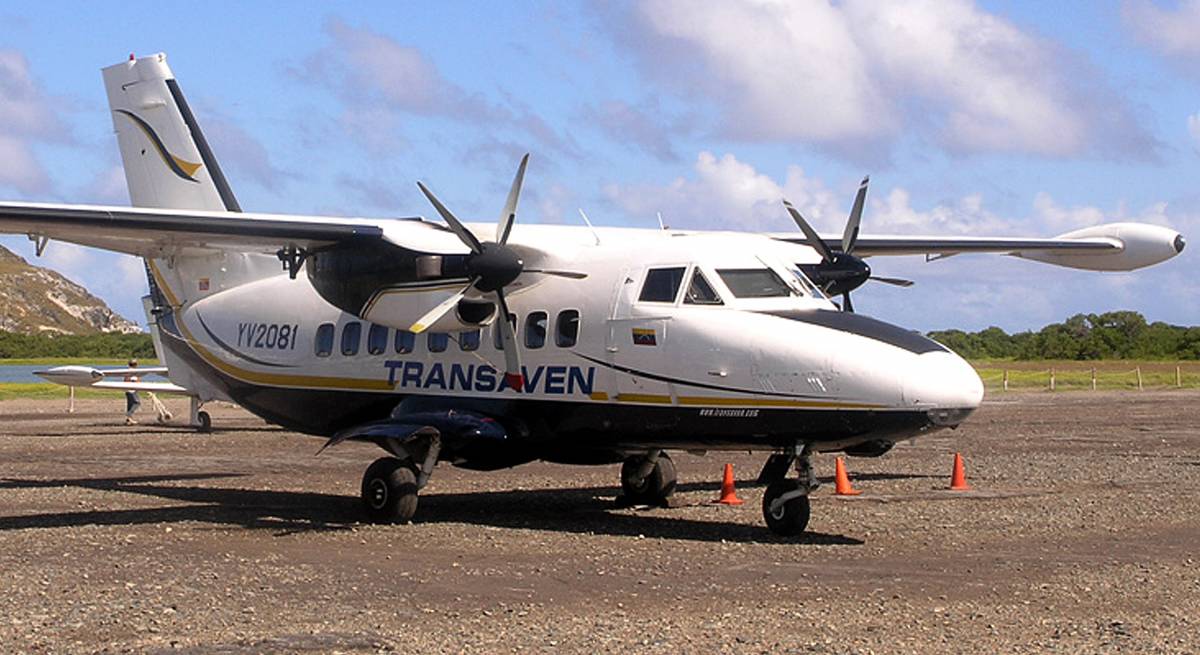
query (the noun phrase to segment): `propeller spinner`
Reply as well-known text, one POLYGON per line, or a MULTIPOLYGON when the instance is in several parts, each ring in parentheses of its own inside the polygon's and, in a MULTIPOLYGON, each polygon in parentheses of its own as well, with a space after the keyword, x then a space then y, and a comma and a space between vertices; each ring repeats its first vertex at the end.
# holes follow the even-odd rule
POLYGON ((505 380, 512 389, 523 389, 523 377, 515 332, 503 289, 524 273, 534 273, 582 280, 587 274, 573 271, 542 269, 527 269, 518 252, 507 245, 515 219, 519 196, 529 157, 526 153, 522 158, 497 225, 496 241, 481 241, 420 181, 417 185, 451 229, 471 251, 465 262, 465 268, 470 279, 467 285, 413 323, 408 330, 415 333, 423 332, 458 305, 472 289, 493 296, 499 311, 498 321, 505 358, 505 380))
POLYGON ((814 265, 800 265, 805 274, 828 295, 843 295, 843 311, 854 312, 849 293, 869 280, 905 287, 912 286, 913 282, 903 279, 873 276, 869 265, 862 258, 852 255, 858 238, 863 210, 870 177, 865 177, 861 183, 843 233, 840 251, 833 251, 789 201, 784 200, 783 204, 794 221, 805 235, 807 242, 822 256, 822 262, 814 265))

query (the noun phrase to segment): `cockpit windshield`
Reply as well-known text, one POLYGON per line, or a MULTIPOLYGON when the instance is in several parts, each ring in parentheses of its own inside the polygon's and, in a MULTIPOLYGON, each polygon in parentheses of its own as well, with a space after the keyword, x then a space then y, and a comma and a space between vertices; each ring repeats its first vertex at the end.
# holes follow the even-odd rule
POLYGON ((798 295, 797 290, 790 286, 777 274, 771 268, 746 268, 742 269, 717 269, 717 273, 736 298, 758 298, 787 297, 793 295, 798 295))

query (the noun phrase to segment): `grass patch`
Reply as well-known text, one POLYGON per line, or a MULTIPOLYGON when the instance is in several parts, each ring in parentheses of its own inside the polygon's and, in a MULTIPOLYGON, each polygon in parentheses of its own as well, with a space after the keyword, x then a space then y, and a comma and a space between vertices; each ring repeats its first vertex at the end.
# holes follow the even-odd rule
POLYGON ((972 364, 983 381, 986 389, 993 391, 1004 391, 1004 374, 1008 373, 1008 390, 1050 390, 1051 371, 1053 371, 1054 391, 1091 390, 1094 374, 1097 390, 1138 390, 1138 371, 1140 370, 1143 389, 1200 388, 1200 362, 1191 361, 1181 362, 1153 360, 1106 360, 1088 361, 1066 360, 972 360, 972 364))
MULTIPOLYGON (((69 388, 61 385, 48 383, 0 383, 0 401, 19 399, 61 399, 65 401, 69 398, 69 388)), ((115 390, 107 390, 83 388, 76 388, 76 399, 103 398, 120 398, 123 392, 115 390)))

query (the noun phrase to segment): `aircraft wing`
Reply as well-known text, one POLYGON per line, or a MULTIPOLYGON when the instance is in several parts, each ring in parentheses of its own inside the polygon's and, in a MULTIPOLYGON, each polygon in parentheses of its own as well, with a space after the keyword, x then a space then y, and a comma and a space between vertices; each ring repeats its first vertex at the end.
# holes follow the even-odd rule
MULTIPOLYGON (((1101 271, 1128 271, 1158 263, 1179 254, 1185 246, 1184 237, 1171 228, 1141 223, 1111 223, 1084 228, 1051 238, 939 236, 885 236, 859 235, 852 254, 863 257, 881 256, 924 255, 937 258, 966 253, 993 253, 1010 255, 1072 268, 1101 271)), ((807 245, 809 240, 801 233, 771 233, 770 237, 778 240, 807 245)), ((820 235, 822 241, 832 250, 841 250, 842 236, 820 235)))
POLYGON ((114 380, 112 381, 103 381, 88 385, 88 388, 125 391, 132 391, 188 395, 194 395, 184 387, 168 382, 129 382, 114 380))
POLYGON ((132 382, 121 379, 110 379, 131 375, 143 376, 152 375, 167 376, 167 367, 147 367, 116 369, 99 369, 91 366, 65 365, 33 373, 47 381, 66 386, 128 391, 142 391, 190 395, 194 395, 184 387, 168 382, 150 382, 142 381, 132 382))
POLYGON ((151 258, 204 253, 222 250, 273 254, 289 246, 311 250, 340 243, 376 240, 389 242, 404 248, 443 254, 466 252, 465 248, 454 234, 441 226, 418 219, 360 219, 212 211, 193 211, 106 206, 2 202, 0 206, 0 233, 26 234, 35 239, 58 240, 151 258))

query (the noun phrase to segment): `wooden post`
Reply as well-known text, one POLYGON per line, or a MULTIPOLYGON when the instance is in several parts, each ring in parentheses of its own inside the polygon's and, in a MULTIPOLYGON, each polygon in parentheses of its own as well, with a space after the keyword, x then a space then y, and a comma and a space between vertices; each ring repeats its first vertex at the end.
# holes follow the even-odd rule
POLYGON ((1178 364, 1176 367, 1176 384, 1177 388, 1182 388, 1181 368, 1178 364))
POLYGON ((1007 392, 1009 389, 1009 372, 1006 368, 1003 371, 1003 390, 1007 392))
POLYGON ((1049 383, 1049 387, 1050 391, 1054 391, 1056 386, 1055 369, 1051 367, 1050 372, 1049 383))
POLYGON ((1093 391, 1097 391, 1097 371, 1095 367, 1092 367, 1091 372, 1091 387, 1093 391))
POLYGON ((69 400, 68 413, 75 413, 75 387, 70 385, 69 390, 69 400))
POLYGON ((1135 370, 1137 377, 1137 382, 1139 391, 1143 390, 1143 380, 1141 370, 1139 365, 1135 370))

